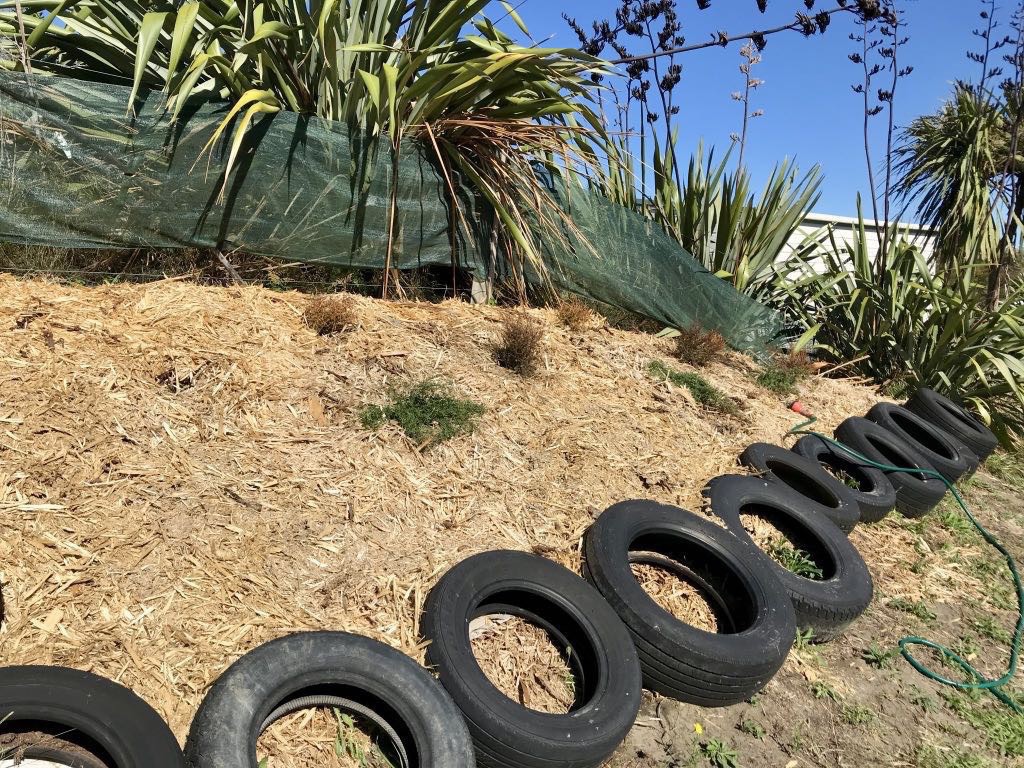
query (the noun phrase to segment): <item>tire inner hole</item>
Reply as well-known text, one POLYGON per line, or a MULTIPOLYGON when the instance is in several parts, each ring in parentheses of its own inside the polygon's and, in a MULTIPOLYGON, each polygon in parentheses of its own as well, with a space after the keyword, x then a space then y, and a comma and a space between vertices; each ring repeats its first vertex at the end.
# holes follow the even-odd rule
POLYGON ((741 523, 756 545, 782 567, 798 576, 814 581, 830 580, 836 573, 836 566, 828 551, 815 534, 790 516, 786 511, 767 504, 749 504, 740 509, 741 523))
POLYGON ((898 411, 892 411, 890 415, 898 427, 902 430, 913 440, 932 452, 953 461, 957 457, 945 441, 940 439, 916 420, 898 411))
POLYGON ((0 768, 15 766, 19 768, 117 768, 114 760, 102 746, 89 737, 59 725, 34 721, 20 721, 4 724, 0 717, 0 768))
MULTIPOLYGON (((907 456, 902 451, 875 435, 870 434, 866 436, 871 445, 883 456, 883 462, 895 467, 904 468, 911 468, 918 467, 917 463, 907 456)), ((907 472, 898 474, 913 477, 922 481, 926 481, 930 478, 919 472, 907 472)))
POLYGON ((369 693, 349 686, 326 685, 303 689, 284 700, 266 717, 255 745, 255 764, 269 768, 414 768, 419 765, 414 740, 401 718, 389 705, 369 693))
POLYGON ((834 509, 839 508, 841 502, 837 495, 824 484, 800 469, 785 462, 774 460, 768 460, 765 466, 778 479, 797 492, 821 505, 834 509))
POLYGON ((861 466, 852 460, 833 454, 823 454, 817 459, 822 468, 848 487, 861 492, 870 493, 875 490, 875 484, 861 466))
POLYGON ((505 696, 529 709, 551 714, 566 714, 582 707, 594 696, 598 677, 598 663, 584 629, 566 610, 544 597, 525 592, 507 591, 492 596, 474 613, 469 626, 470 645, 477 664, 492 684, 505 696))
POLYGON ((655 534, 639 536, 630 546, 629 555, 630 567, 634 577, 655 603, 684 623, 704 631, 720 634, 739 634, 753 626, 758 611, 754 596, 738 574, 714 550, 686 539, 655 534))

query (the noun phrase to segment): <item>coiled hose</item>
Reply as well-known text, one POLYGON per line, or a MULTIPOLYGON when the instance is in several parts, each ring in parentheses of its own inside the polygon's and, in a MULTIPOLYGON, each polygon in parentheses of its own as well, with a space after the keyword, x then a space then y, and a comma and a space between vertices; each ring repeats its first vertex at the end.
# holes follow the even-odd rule
POLYGON ((963 512, 985 540, 1001 554, 1013 577, 1018 603, 1018 618, 1010 649, 1009 667, 1004 675, 996 679, 987 678, 967 660, 946 646, 935 641, 917 636, 902 637, 898 643, 901 654, 916 670, 930 680, 962 691, 987 691, 1019 714, 1024 714, 1024 707, 1002 689, 1016 677, 1024 629, 1024 585, 1014 559, 1007 549, 974 517, 957 488, 938 472, 932 469, 904 468, 873 461, 840 442, 810 429, 818 420, 811 415, 807 420, 792 428, 787 435, 811 435, 844 452, 859 463, 875 468, 887 473, 911 473, 936 478, 944 483, 963 512), (913 655, 912 647, 924 647, 936 651, 957 664, 966 674, 971 682, 953 680, 928 667, 913 655))

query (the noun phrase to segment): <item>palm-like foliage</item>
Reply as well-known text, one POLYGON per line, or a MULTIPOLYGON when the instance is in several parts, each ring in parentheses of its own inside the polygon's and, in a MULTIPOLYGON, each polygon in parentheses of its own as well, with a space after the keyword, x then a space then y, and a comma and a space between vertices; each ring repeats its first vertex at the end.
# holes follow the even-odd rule
POLYGON ((822 178, 818 166, 801 177, 794 163, 787 159, 777 166, 758 195, 753 192, 750 174, 742 167, 733 172, 728 171, 728 155, 716 164, 712 152, 705 160, 702 146, 690 160, 684 189, 678 193, 670 175, 657 176, 659 209, 667 228, 710 271, 731 282, 739 291, 758 298, 765 298, 775 279, 775 265, 785 247, 819 200, 822 178))
POLYGON ((936 275, 918 248, 895 225, 890 229, 887 250, 879 250, 861 215, 859 229, 849 243, 838 243, 831 231, 807 242, 784 268, 779 286, 787 296, 786 309, 803 327, 817 330, 817 354, 843 367, 843 372, 858 374, 889 388, 895 394, 916 386, 928 386, 967 401, 992 422, 1005 438, 1024 430, 1024 287, 1019 288, 996 310, 987 309, 983 287, 963 276, 979 266, 965 261, 962 272, 936 275))
POLYGON ((656 141, 653 153, 654 198, 643 200, 637 189, 636 158, 631 154, 627 137, 619 136, 608 142, 607 168, 600 180, 601 192, 614 202, 637 211, 659 224, 708 270, 731 283, 740 292, 761 300, 767 299, 775 293, 776 265, 785 248, 819 200, 822 176, 818 165, 802 176, 794 163, 787 159, 777 166, 758 195, 753 190, 751 177, 744 167, 731 171, 729 152, 719 161, 700 144, 690 161, 682 190, 677 185, 668 160, 674 145, 665 150, 656 141))
MULTIPOLYGON (((250 126, 261 116, 285 110, 345 122, 387 142, 397 156, 405 138, 423 141, 438 157, 448 179, 457 168, 494 208, 509 243, 539 263, 534 229, 558 218, 549 197, 541 193, 531 163, 539 160, 549 165, 594 161, 588 150, 579 153, 580 121, 596 132, 602 129, 590 109, 591 88, 589 71, 601 63, 575 50, 519 46, 481 14, 491 0, 206 0, 177 4, 132 0, 20 0, 34 71, 69 73, 95 78, 130 78, 136 88, 164 89, 170 114, 177 117, 189 97, 204 94, 229 100, 234 104, 211 142, 228 138, 229 170, 250 126)), ((10 50, 17 42, 16 0, 0 0, 0 46, 10 50)))
POLYGON ((936 230, 936 265, 944 271, 968 265, 985 269, 996 261, 1002 235, 1001 228, 1009 199, 1005 184, 1021 166, 1020 159, 1011 157, 1010 117, 1006 104, 968 84, 957 83, 952 97, 937 114, 918 117, 906 129, 897 153, 898 161, 896 169, 901 178, 898 191, 904 199, 914 203, 921 223, 936 230))

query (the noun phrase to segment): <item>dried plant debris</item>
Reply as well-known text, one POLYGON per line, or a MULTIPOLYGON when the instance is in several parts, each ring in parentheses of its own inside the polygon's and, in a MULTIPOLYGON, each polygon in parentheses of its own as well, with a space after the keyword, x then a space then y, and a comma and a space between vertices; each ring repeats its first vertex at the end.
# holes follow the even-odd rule
MULTIPOLYGON (((0 573, 6 607, 0 638, 5 664, 55 664, 82 668, 119 680, 149 701, 182 740, 209 685, 241 654, 292 631, 330 629, 370 635, 423 661, 417 618, 429 589, 448 568, 474 553, 495 549, 536 550, 576 570, 580 537, 601 509, 637 495, 698 510, 706 480, 732 470, 736 456, 753 441, 778 442, 793 421, 729 353, 701 373, 728 397, 749 401, 750 423, 722 425, 696 402, 664 394, 665 382, 645 370, 665 342, 654 337, 607 328, 547 336, 544 352, 551 375, 526 388, 491 363, 488 344, 501 330, 508 310, 462 303, 393 303, 352 296, 361 331, 326 346, 301 319, 308 296, 244 286, 226 290, 175 281, 87 288, 0 276, 0 573), (457 396, 486 408, 473 431, 419 453, 401 430, 385 428, 370 438, 359 420, 365 403, 385 404, 395 387, 431 380, 452 382, 457 396), (58 351, 51 353, 35 322, 19 330, 17 320, 31 312, 44 312, 58 351), (445 347, 435 344, 439 325, 451 331, 445 347), (643 484, 657 470, 672 482, 643 484)), ((917 537, 896 526, 854 531, 855 543, 872 563, 906 581, 906 599, 921 600, 921 576, 912 573, 917 537)), ((826 433, 851 413, 865 413, 878 397, 868 389, 814 376, 804 387, 826 433)), ((561 672, 541 673, 543 684, 523 670, 516 696, 539 708, 551 696, 564 704, 561 672)), ((302 745, 274 740, 268 768, 306 767, 287 756, 302 745)), ((537 325, 556 325, 556 310, 528 310, 537 325)))

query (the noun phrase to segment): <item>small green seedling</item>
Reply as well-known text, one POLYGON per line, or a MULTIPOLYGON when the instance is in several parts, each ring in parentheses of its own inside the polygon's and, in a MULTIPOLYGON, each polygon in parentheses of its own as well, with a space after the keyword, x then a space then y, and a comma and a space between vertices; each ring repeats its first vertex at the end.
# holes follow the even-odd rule
POLYGON ((817 699, 829 699, 836 702, 840 700, 838 693, 828 684, 823 681, 817 681, 811 686, 812 695, 817 699))
POLYGON ((738 729, 743 733, 751 736, 759 740, 763 740, 767 733, 766 729, 761 724, 754 720, 749 718, 744 720, 738 725, 738 729))
POLYGON ((883 650, 873 642, 870 647, 862 652, 862 659, 871 666, 880 669, 886 669, 891 668, 893 659, 899 654, 899 650, 895 648, 883 650))
POLYGON ((701 744, 701 753, 714 768, 738 768, 739 764, 739 757, 737 753, 721 741, 716 739, 711 739, 701 744))

